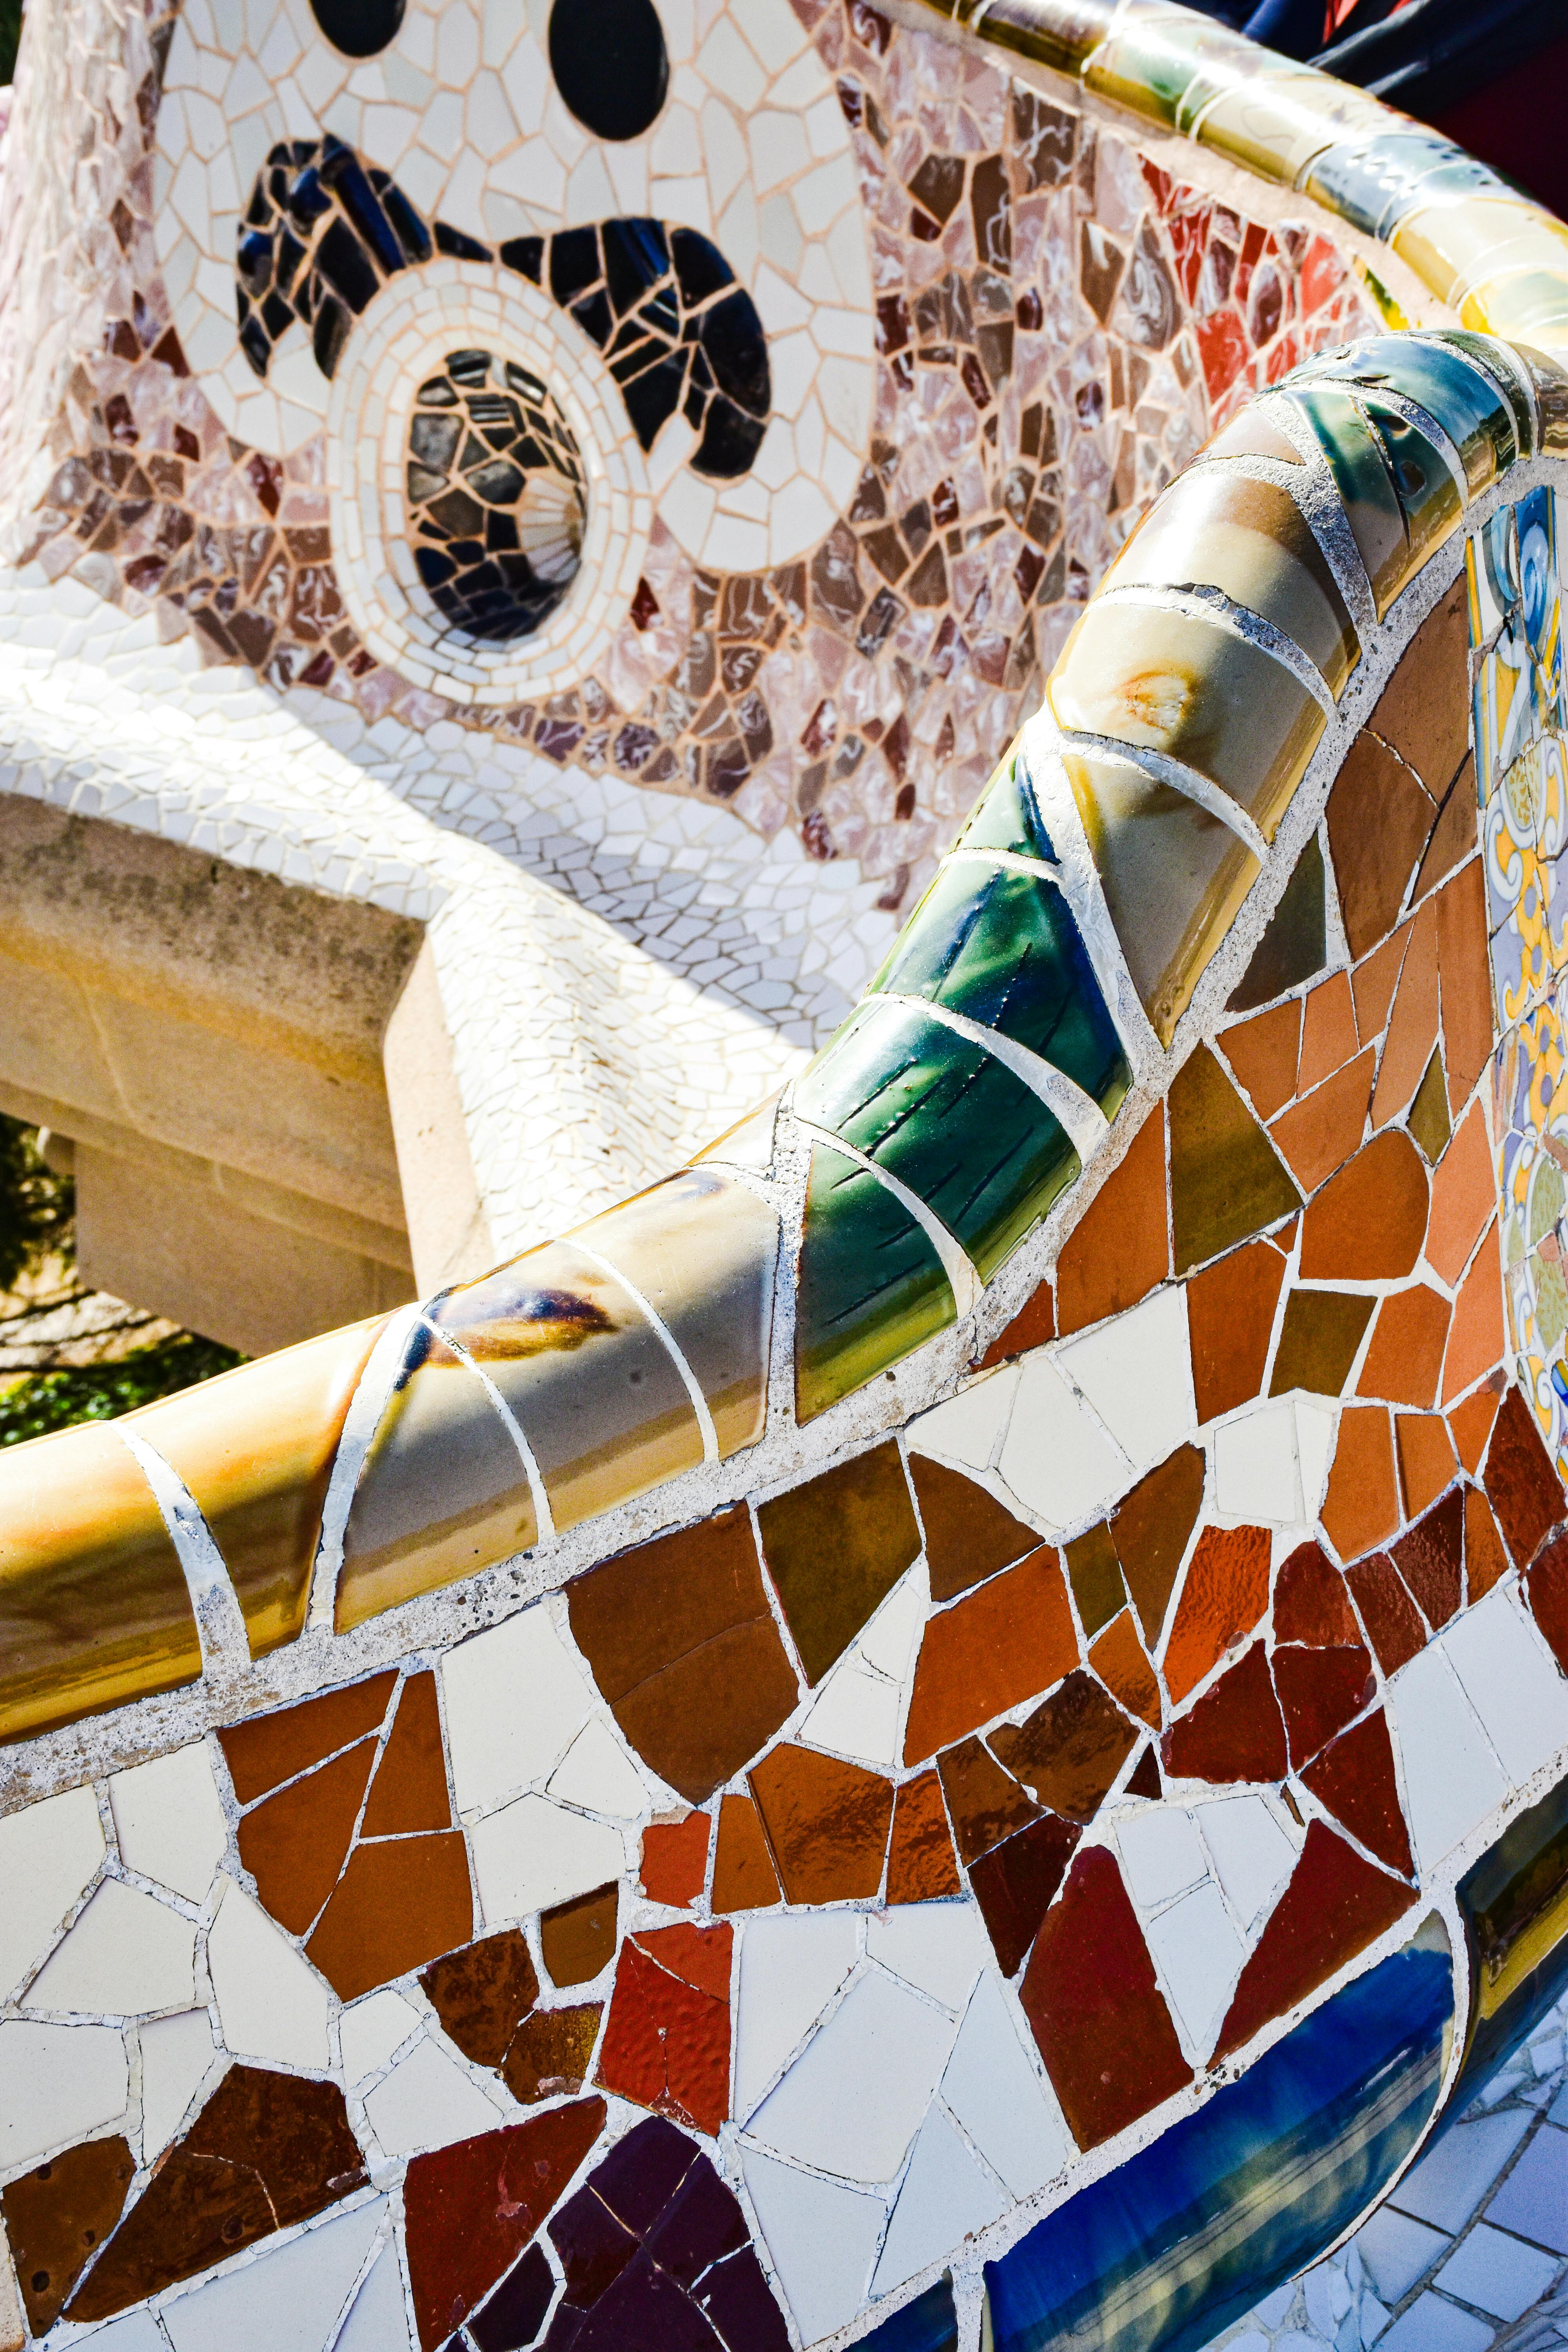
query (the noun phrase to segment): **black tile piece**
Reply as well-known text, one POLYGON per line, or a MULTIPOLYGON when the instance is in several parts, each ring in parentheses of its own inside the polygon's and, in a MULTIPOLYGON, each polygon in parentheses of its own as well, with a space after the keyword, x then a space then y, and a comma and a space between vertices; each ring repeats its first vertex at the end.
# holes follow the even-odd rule
POLYGON ((521 2352, 535 2342, 547 2315, 555 2287, 554 2276, 542 2247, 535 2242, 510 2272, 479 2313, 468 2322, 468 2332, 479 2352, 521 2352))

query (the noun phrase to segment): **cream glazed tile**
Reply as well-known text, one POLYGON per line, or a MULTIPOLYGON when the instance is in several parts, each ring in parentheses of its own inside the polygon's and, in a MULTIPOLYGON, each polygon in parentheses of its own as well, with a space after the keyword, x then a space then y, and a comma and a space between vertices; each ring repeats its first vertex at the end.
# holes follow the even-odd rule
POLYGON ((47 1946, 103 1861, 106 1846, 92 1788, 81 1787, 46 1800, 0 1821, 0 1881, 6 1892, 0 1908, 0 2000, 11 1993, 47 1946))
POLYGON ((1019 1366, 1005 1367, 967 1386, 957 1396, 910 1422, 906 1433, 910 1448, 957 1463, 973 1471, 988 1468, 1010 1416, 1020 1381, 1019 1366))
POLYGON ((384 2218, 384 2200, 376 2199, 314 2223, 280 2248, 163 2303, 162 2316, 174 2352, 211 2352, 220 2344, 226 2352, 329 2352, 340 2319, 384 2218))
POLYGON ((1260 1794, 1217 1798, 1198 1807, 1194 1815, 1231 1910, 1246 1928, 1254 1927, 1282 1890, 1294 1866, 1298 1847, 1273 1809, 1260 1794))
POLYGON ((344 2079, 353 2087, 378 2073, 423 2023, 420 2014, 401 1993, 387 1986, 370 1994, 343 2009, 340 2027, 340 2042, 344 2079))
POLYGON ((752 2147, 743 2147, 742 2157, 745 2185, 804 2345, 811 2345, 853 2318, 860 2308, 887 2212, 882 2200, 779 2162, 752 2147))
POLYGON ((627 1867, 626 1840, 620 1832, 549 1801, 543 1795, 528 1794, 479 1822, 471 1832, 471 1850, 486 1926, 491 1928, 585 1893, 624 1874, 627 1867))
POLYGON ((946 2113, 934 2105, 921 2126, 872 2280, 871 2294, 883 2295, 959 2243, 965 2235, 980 2231, 1002 2216, 1012 2201, 1005 2189, 976 2161, 946 2113))
POLYGON ((1388 1688, 1388 1709, 1404 1770, 1404 1783, 1414 1851, 1424 1877, 1503 1800, 1508 1788, 1472 1704, 1459 1685, 1440 1643, 1433 1643, 1391 1679, 1388 1688))
POLYGON ((820 2028, 749 2124, 748 2135, 766 2147, 818 2169, 865 2183, 888 2182, 898 2172, 926 2109, 955 2039, 953 2023, 905 1988, 876 1971, 862 1973, 827 2022, 820 2028))
POLYGON ((207 1961, 225 2043, 235 2055, 323 2070, 330 2064, 329 2025, 331 2003, 326 1986, 279 1927, 234 1882, 226 1880, 207 1946, 207 1961))
POLYGON ((597 1708, 598 1702, 581 1667, 565 1646, 546 1602, 542 1602, 452 1650, 440 1666, 454 1789, 459 1814, 489 1811, 510 1795, 545 1776, 597 1708))
POLYGON ((1032 2196, 1077 2154, 1076 2147, 1023 2043, 1009 1996, 994 1969, 987 1969, 975 1987, 941 2084, 941 2097, 985 2160, 1016 2200, 1032 2196))
POLYGON ((225 2060, 215 2041, 209 2012, 205 2008, 146 2022, 141 2030, 142 2123, 142 2161, 150 2164, 176 2136, 192 2102, 204 2082, 225 2060))
POLYGON ((1147 1922, 1145 1931, 1151 1953, 1169 1999, 1194 2053, 1206 2055, 1231 1997, 1246 1954, 1245 1941, 1230 1916, 1217 1885, 1207 1878, 1147 1922))
POLYGON ((9 2170, 37 2159, 119 2119, 125 2113, 130 2074, 122 2032, 105 2026, 51 2024, 14 2018, 0 2022, 0 2169, 9 2170))
POLYGON ((1513 1588, 1502 1584, 1461 1615, 1441 1637, 1441 1645, 1504 1767, 1516 1787, 1568 1745, 1568 1685, 1532 1622, 1522 1610, 1513 1588))
POLYGON ((1058 1363, 1100 1418, 1130 1461, 1141 1469, 1165 1458, 1195 1427, 1184 1285, 1159 1288, 1142 1303, 1056 1350, 1058 1363))
POLYGON ((367 2120, 384 2155, 391 2158, 409 2155, 419 2149, 440 2147, 495 2128, 507 2112, 481 2090, 474 2077, 429 2039, 422 2039, 363 2099, 367 2120))
POLYGON ((1117 1824, 1117 1840, 1128 1888, 1138 1909, 1147 1916, 1208 1876, 1208 1861, 1192 1817, 1185 1811, 1167 1802, 1126 1814, 1117 1824))
POLYGON ((1260 1404, 1215 1428, 1214 1435, 1215 1491, 1216 1510, 1224 1517, 1281 1528, 1300 1524, 1303 1513, 1297 1442, 1298 1422, 1292 1401, 1281 1400, 1260 1404))
POLYGON ((128 1867, 198 1904, 204 1899, 226 1848, 228 1832, 205 1744, 198 1743, 112 1776, 109 1783, 110 1801, 121 1856, 128 1867))
POLYGON ((595 1716, 578 1736, 546 1785, 549 1795, 560 1801, 628 1822, 647 1812, 651 1800, 649 1789, 603 1716, 595 1716))
POLYGON ((869 1917, 867 1929, 867 1956, 955 2013, 963 2010, 980 1973, 991 1959, 991 1945, 976 1906, 968 1901, 899 1906, 869 1917))
POLYGON ((144 1893, 109 1879, 94 1894, 68 1933, 27 1989, 23 2005, 28 2009, 102 2015, 130 2015, 189 2006, 195 1997, 195 1924, 144 1893))
POLYGON ((800 1737, 810 1746, 874 1764, 891 1767, 898 1759, 903 1704, 900 1685, 869 1670, 851 1654, 836 1665, 800 1726, 800 1737))
POLYGON ((859 1924, 854 1915, 838 1911, 754 1918, 742 1929, 735 2035, 735 2114, 742 2122, 749 2116, 855 1966, 859 1948, 859 1924))
POLYGON ((1021 1369, 1016 1402, 997 1465, 998 1475, 1019 1501, 1055 1528, 1066 1530, 1086 1523, 1132 1481, 1128 1465, 1114 1449, 1100 1423, 1078 1398, 1050 1358, 1041 1354, 1028 1360, 1021 1369))

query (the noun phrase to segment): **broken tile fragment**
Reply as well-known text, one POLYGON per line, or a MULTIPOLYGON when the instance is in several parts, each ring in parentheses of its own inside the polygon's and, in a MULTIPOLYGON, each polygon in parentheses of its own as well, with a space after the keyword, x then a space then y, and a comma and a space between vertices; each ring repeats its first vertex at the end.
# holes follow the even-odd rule
POLYGON ((889 1856, 886 1899, 889 1906, 922 1902, 958 1893, 960 1882, 938 1774, 930 1769, 900 1786, 896 1794, 889 1856))
POLYGON ((787 1744, 775 1748, 750 1775, 750 1785, 763 1820, 772 1854, 789 1903, 827 1903, 869 1897, 879 1892, 893 1806, 892 1783, 853 1764, 787 1744))
POLYGON ((923 1528, 932 1601, 945 1602, 1022 1558, 1037 1545, 1039 1537, 1005 1509, 986 1489, 959 1472, 911 1450, 909 1466, 923 1528))
POLYGON ((685 1925, 642 1933, 622 1947, 595 2080, 605 2089, 715 2136, 728 2113, 731 2062, 730 1987, 731 1929, 727 1923, 706 1928, 685 1925))
POLYGON ((456 1951, 424 1970, 419 1981, 448 2038, 474 2063, 489 2067, 500 2066, 515 2031, 539 1998, 539 1982, 524 1936, 517 1928, 509 1928, 456 1951))
POLYGON ((928 1621, 917 1664, 904 1741, 905 1762, 916 1765, 995 1715, 1057 1682, 1078 1660, 1078 1643, 1058 1555, 1045 1546, 928 1621))
POLYGON ((1415 1900, 1415 1892, 1365 1861, 1321 1822, 1312 1821, 1293 1875, 1243 1971, 1215 2053, 1220 2058, 1245 2044, 1260 2027, 1300 2000, 1382 1935, 1415 1900))
POLYGON ((591 2097, 526 2121, 412 2159, 405 2182, 405 2236, 415 2315, 422 2352, 435 2352, 498 2282, 548 2215, 604 2126, 605 2101, 591 2097))

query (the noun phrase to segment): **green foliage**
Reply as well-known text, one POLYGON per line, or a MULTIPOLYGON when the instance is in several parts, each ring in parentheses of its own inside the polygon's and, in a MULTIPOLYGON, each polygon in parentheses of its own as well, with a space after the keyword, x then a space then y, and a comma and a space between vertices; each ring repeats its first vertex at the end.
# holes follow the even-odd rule
POLYGON ((114 1361, 26 1376, 0 1390, 0 1446, 15 1444, 84 1421, 110 1419, 232 1369, 246 1360, 235 1351, 193 1334, 179 1333, 114 1361))
POLYGON ((37 1149, 37 1131, 10 1118, 0 1117, 0 1293, 13 1291, 21 1276, 35 1270, 51 1253, 71 1257, 74 1185, 69 1178, 57 1175, 46 1166, 37 1149))

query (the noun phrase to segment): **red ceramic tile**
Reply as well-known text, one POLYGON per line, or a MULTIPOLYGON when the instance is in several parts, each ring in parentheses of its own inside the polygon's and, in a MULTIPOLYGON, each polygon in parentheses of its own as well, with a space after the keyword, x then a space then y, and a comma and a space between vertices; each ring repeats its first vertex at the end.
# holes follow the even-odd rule
POLYGON ((1368 731, 1361 733, 1350 748, 1330 795, 1327 813, 1331 851, 1348 944, 1353 959, 1363 958, 1386 934, 1396 919, 1410 878, 1437 815, 1435 803, 1411 772, 1368 731))
POLYGON ((539 1983, 524 1936, 513 1927, 481 1939, 434 1964, 421 1974, 420 1982, 447 2035, 476 2063, 494 2067, 501 2063, 517 2028, 539 1999, 539 1983))
POLYGON ((1163 1106, 1158 1104, 1149 1114, 1125 1154, 1062 1247, 1057 1268, 1057 1316, 1059 1330, 1068 1334, 1134 1305, 1170 1273, 1166 1198, 1166 1154, 1163 1106))
POLYGON ((1518 1388, 1510 1384, 1498 1411, 1487 1452, 1482 1483, 1516 1567, 1523 1570, 1534 1557, 1549 1531, 1565 1517, 1563 1489, 1540 1436, 1534 1416, 1518 1388))
POLYGON ((705 1883, 711 1822, 707 1812, 692 1812, 678 1823, 654 1823, 643 1832, 639 1882, 642 1892, 651 1900, 675 1907, 689 1907, 700 1895, 705 1883))
POLYGON ((421 2352, 435 2352, 504 2273, 552 2210, 604 2126, 604 2100, 591 2097, 522 2123, 412 2159, 404 2186, 405 2247, 421 2352))
POLYGON ((1078 1668, 1019 1725, 1003 1724, 994 1728, 988 1744, 998 1760, 1038 1803, 1064 1817, 1086 1825, 1092 1821, 1139 1738, 1134 1727, 1092 1675, 1078 1668))
POLYGON ((1496 1223, 1484 1234, 1457 1297, 1443 1369, 1442 1401, 1447 1405, 1501 1362, 1506 1351, 1501 1296, 1501 1275, 1496 1223))
POLYGON ((1197 1418, 1200 1424, 1227 1413, 1261 1392, 1277 1304, 1285 1271, 1285 1261, 1270 1242, 1247 1244, 1188 1280, 1186 1286, 1189 1336, 1197 1418))
POLYGON ((1380 1552, 1354 1564, 1347 1571, 1347 1579, 1377 1661, 1385 1676, 1393 1674, 1420 1652, 1427 1640, 1427 1633, 1389 1556, 1380 1552))
POLYGON ((628 1940, 622 1948, 595 2075, 599 2086, 714 2136, 727 2115, 731 2052, 729 1988, 731 1929, 726 1923, 703 1930, 691 1926, 658 1931, 628 1940))
POLYGON ((763 1557, 809 1685, 819 1682, 921 1552, 921 1537, 899 1448, 891 1439, 760 1505, 757 1514, 763 1557))
POLYGON ((0 2200, 5 2230, 31 2334, 41 2338, 58 2318, 85 2264, 118 2224, 136 2167, 126 2139, 118 2135, 69 2148, 10 2182, 0 2200))
POLYGON ((1461 1491, 1456 1486, 1416 1525, 1390 1547, 1391 1555, 1405 1584, 1433 1632, 1439 1630, 1458 1611, 1461 1603, 1464 1508, 1461 1491))
POLYGON ((1058 1555, 1046 1546, 928 1622, 919 1654, 905 1737, 905 1763, 918 1764, 990 1718, 1058 1681, 1078 1661, 1078 1640, 1058 1555))
POLYGON ((1405 1878, 1414 1876, 1414 1865, 1399 1796, 1392 1746, 1383 1708, 1379 1707, 1336 1740, 1301 1773, 1303 1782, 1335 1818, 1374 1856, 1405 1878))
POLYGON ((1264 1644, 1259 1641, 1169 1729, 1162 1741, 1162 1759, 1167 1778, 1201 1780, 1213 1783, 1279 1780, 1288 1769, 1285 1732, 1268 1670, 1264 1644))
POLYGON ((1358 1151, 1364 1134, 1375 1063, 1374 1049, 1369 1048, 1275 1120, 1269 1133, 1303 1192, 1312 1192, 1358 1151))
POLYGON ((1040 1541, 1037 1533, 1018 1520, 973 1478, 911 1451, 908 1465, 920 1511, 933 1601, 951 1600, 1034 1550, 1040 1541))
POLYGON ((1467 1601, 1472 1604, 1486 1594, 1508 1571, 1508 1560, 1484 1494, 1479 1488, 1468 1488, 1465 1495, 1465 1564, 1467 1601))
POLYGON ((1273 1617, 1276 1642, 1320 1646, 1358 1643, 1361 1634, 1342 1578, 1316 1543, 1307 1542, 1298 1547, 1281 1565, 1276 1580, 1273 1617))
POLYGON ((1077 1825, 1047 1814, 976 1860, 970 1872, 970 1886, 979 1906, 1003 1976, 1012 1977, 1031 1947, 1049 1905, 1060 1885, 1081 1832, 1077 1825))
POLYGON ((373 1837, 448 1829, 452 1824, 435 1675, 426 1671, 411 1676, 404 1684, 388 1737, 373 1780, 360 1836, 373 1837))
POLYGON ((960 1882, 938 1774, 931 1769, 903 1784, 897 1791, 889 1857, 886 1901, 889 1906, 938 1899, 959 1892, 960 1882))
POLYGON ((948 1812, 953 1826, 960 1855, 966 1865, 1037 1818, 1039 1809, 977 1738, 968 1738, 941 1756, 938 1767, 948 1812))
POLYGON ((1110 1851, 1096 1847, 1075 1860, 1064 1888, 1039 1929, 1019 1995, 1067 2121, 1080 2148, 1096 2147, 1184 2087, 1192 2079, 1166 2010, 1138 1923, 1110 1851))
POLYGON ((307 1955, 345 2001, 470 1941, 475 1929, 466 1843, 460 1832, 453 1832, 358 1844, 307 1946, 307 1955))
POLYGON ((1487 945, 1485 887, 1479 859, 1473 860, 1447 883, 1437 895, 1437 944, 1442 1021, 1450 1115, 1455 1121, 1487 1066, 1492 1049, 1491 993, 1487 945))
POLYGON ((241 1819, 237 1834, 240 1861, 253 1874, 261 1904, 293 1935, 306 1932, 337 1884, 349 1847, 375 1754, 374 1743, 368 1739, 265 1800, 241 1819))
POLYGON ((1310 1202, 1303 1223, 1300 1271, 1303 1281, 1401 1281, 1411 1273, 1422 1250, 1427 1215, 1428 1181, 1426 1164, 1413 1141, 1400 1129, 1375 1136, 1310 1202))
POLYGON ((1430 1408, 1436 1402, 1450 1318, 1449 1303, 1436 1290, 1419 1283, 1388 1296, 1380 1304, 1356 1393, 1361 1396, 1420 1408, 1430 1408))
POLYGON ((858 1766, 789 1744, 778 1747, 752 1771, 750 1781, 787 1901, 794 1904, 865 1899, 879 1893, 893 1805, 892 1783, 858 1766))
POLYGON ((1341 971, 1310 991, 1305 1001, 1298 1076, 1292 1091, 1306 1095, 1355 1056, 1359 1044, 1348 973, 1341 971))
POLYGON ((783 1898, 754 1802, 747 1796, 729 1794, 721 1802, 711 1900, 715 1913, 731 1913, 773 1906, 783 1898))
POLYGON ((1285 1645, 1276 1649, 1273 1659, 1274 1677, 1286 1727, 1291 1768, 1298 1770, 1351 1723, 1373 1697, 1375 1688, 1369 1653, 1360 1647, 1309 1648, 1285 1645))
POLYGON ((1568 1533, 1558 1533, 1543 1549, 1525 1580, 1527 1597, 1536 1622, 1564 1673, 1568 1675, 1568 1533))
POLYGON ((1342 1560, 1350 1561, 1386 1541, 1399 1526, 1399 1506, 1389 1414, 1383 1407, 1347 1407, 1341 1416, 1336 1448, 1321 1520, 1342 1560))
POLYGON ((1089 1664, 1106 1687, 1126 1710, 1157 1731, 1162 1722, 1160 1694, 1155 1675, 1140 1640, 1131 1610, 1123 1610, 1089 1649, 1089 1664))
POLYGON ((1173 1703, 1179 1706, 1228 1651, 1238 1645, 1258 1622, 1268 1605, 1271 1538, 1265 1528, 1242 1527, 1231 1529, 1204 1528, 1187 1569, 1163 1658, 1164 1677, 1173 1703))
POLYGON ((1394 1417, 1395 1446, 1405 1518, 1417 1518, 1454 1479, 1458 1466, 1447 1424, 1439 1413, 1396 1413, 1394 1417))
POLYGON ((1050 1282, 1042 1282, 1025 1305, 991 1344, 975 1369, 985 1370, 1047 1343, 1057 1336, 1054 1294, 1050 1282))
POLYGON ((1152 1646, 1160 1639, 1173 1587, 1202 1502, 1206 1462, 1202 1449, 1187 1444, 1144 1476, 1120 1504, 1110 1522, 1112 1538, 1146 1641, 1152 1646))
POLYGON ((1479 1475, 1505 1383, 1505 1376, 1500 1370, 1490 1377, 1480 1388, 1447 1412, 1447 1417, 1461 1465, 1473 1477, 1479 1475))
POLYGON ((313 1700, 219 1730, 218 1735, 239 1804, 245 1805, 370 1731, 379 1729, 395 1679, 395 1674, 387 1672, 313 1700))
POLYGON ((1358 1032, 1363 1044, 1370 1044, 1380 1035, 1386 1023, 1412 926, 1405 924, 1381 944, 1358 965, 1351 977, 1358 1032))
POLYGON ((1438 988, 1436 905, 1430 900, 1416 918, 1401 971, 1372 1103, 1372 1118, 1374 1131, 1402 1115, 1415 1094, 1437 1041, 1438 988))
POLYGON ((1295 999, 1226 1029, 1218 1040, 1220 1049, 1259 1117, 1267 1121, 1289 1100, 1296 1090, 1296 1074, 1300 1047, 1301 1005, 1295 999))
POLYGON ((1218 2059, 1243 2046, 1261 2027, 1310 1993, 1389 1928, 1415 1900, 1414 1892, 1373 1865, 1321 1822, 1313 1821, 1290 1882, 1244 1969, 1215 2052, 1218 2059))
POLYGON ((1479 1102, 1472 1106, 1456 1130, 1435 1172, 1426 1254, 1436 1273, 1451 1286, 1458 1282, 1480 1234, 1496 1210, 1496 1189, 1484 1108, 1479 1102))

